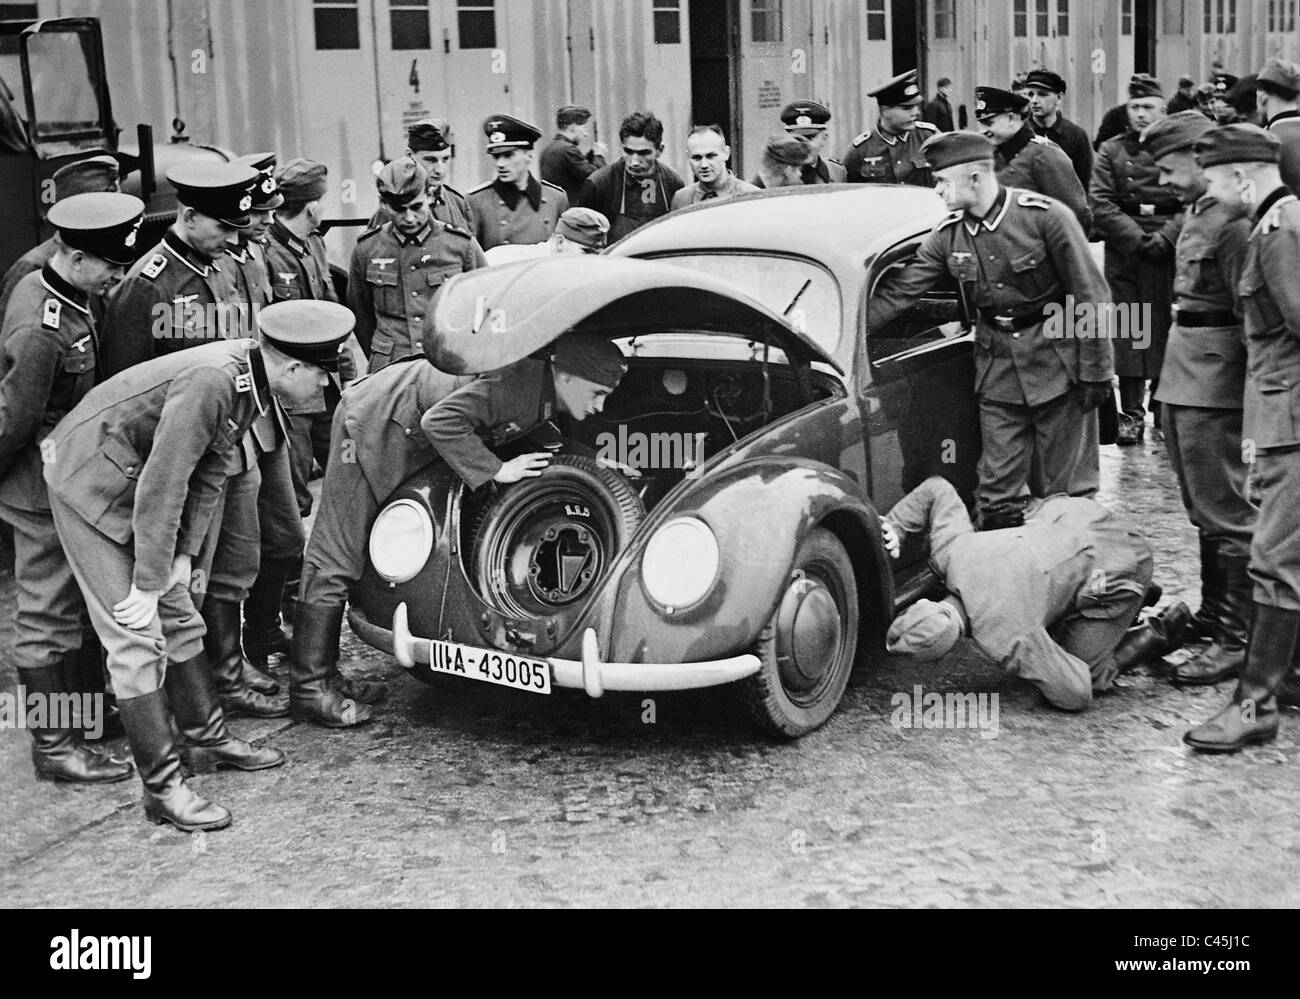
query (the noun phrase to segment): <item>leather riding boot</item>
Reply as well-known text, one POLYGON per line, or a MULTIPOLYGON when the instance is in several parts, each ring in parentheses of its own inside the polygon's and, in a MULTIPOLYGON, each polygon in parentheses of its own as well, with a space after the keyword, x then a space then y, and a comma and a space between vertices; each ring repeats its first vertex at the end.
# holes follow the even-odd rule
POLYGON ((280 611, 287 580, 295 568, 293 564, 271 562, 263 565, 244 605, 243 646, 248 659, 254 666, 264 670, 271 655, 287 655, 290 650, 290 639, 282 629, 280 611))
MULTIPOLYGON (((71 726, 72 719, 56 717, 67 710, 73 697, 81 701, 81 692, 68 686, 64 676, 75 667, 69 656, 56 666, 37 669, 18 669, 20 681, 28 693, 38 693, 44 702, 42 724, 30 726, 32 741, 32 760, 37 780, 90 784, 118 782, 127 779, 132 771, 131 765, 105 756, 84 745, 79 731, 71 726)), ((26 698, 19 710, 27 711, 26 698)), ((82 717, 83 726, 89 720, 82 717)))
POLYGON ((1175 683, 1190 685, 1209 685, 1238 674, 1246 659, 1246 644, 1249 635, 1253 585, 1247 571, 1249 556, 1229 555, 1216 551, 1213 557, 1216 564, 1213 574, 1218 589, 1212 607, 1217 617, 1214 623, 1215 638, 1211 645, 1195 658, 1175 668, 1172 678, 1175 683))
POLYGON ((1141 664, 1168 654, 1180 647, 1191 612, 1187 605, 1181 601, 1167 607, 1158 614, 1148 615, 1143 622, 1128 629, 1114 653, 1116 664, 1121 674, 1141 664))
POLYGON ((1217 604, 1220 585, 1217 575, 1218 563, 1216 558, 1217 546, 1212 540, 1208 540, 1202 535, 1199 540, 1200 579, 1201 604, 1193 616, 1186 636, 1188 641, 1207 641, 1216 638, 1215 623, 1218 617, 1217 604))
POLYGON ((302 572, 303 562, 301 556, 290 568, 284 584, 280 607, 280 611, 283 621, 292 628, 294 623, 302 572))
POLYGON ((1292 668, 1300 638, 1300 611, 1256 603, 1244 667, 1232 701, 1212 719, 1185 734, 1183 741, 1198 751, 1224 753, 1237 751, 1250 744, 1270 741, 1277 735, 1279 720, 1277 689, 1292 668))
POLYGON ((169 823, 178 829, 188 832, 226 828, 231 823, 231 812, 193 792, 183 780, 180 759, 173 739, 171 714, 165 692, 158 690, 138 697, 120 700, 119 707, 144 788, 143 803, 146 817, 156 824, 169 823))
POLYGON ((201 654, 189 660, 168 665, 165 685, 178 728, 183 738, 178 750, 187 768, 194 773, 212 772, 219 767, 231 767, 248 771, 267 769, 282 765, 286 760, 285 755, 277 749, 256 747, 229 733, 205 654, 201 654))
POLYGON ((288 711, 287 699, 266 694, 252 688, 245 678, 245 661, 240 644, 240 606, 237 602, 218 599, 209 594, 205 599, 201 612, 207 628, 203 646, 210 660, 217 691, 226 712, 233 716, 240 715, 267 718, 284 717, 288 711))
POLYGON ((327 727, 342 728, 361 724, 371 719, 371 708, 343 691, 337 667, 341 627, 344 610, 343 605, 320 605, 299 603, 296 612, 290 664, 290 713, 295 720, 316 722, 327 727))
POLYGON ((64 660, 63 673, 66 690, 102 696, 101 722, 94 734, 83 731, 82 737, 85 742, 105 741, 124 736, 124 732, 106 668, 106 653, 97 635, 90 627, 84 629, 82 645, 78 651, 64 660))

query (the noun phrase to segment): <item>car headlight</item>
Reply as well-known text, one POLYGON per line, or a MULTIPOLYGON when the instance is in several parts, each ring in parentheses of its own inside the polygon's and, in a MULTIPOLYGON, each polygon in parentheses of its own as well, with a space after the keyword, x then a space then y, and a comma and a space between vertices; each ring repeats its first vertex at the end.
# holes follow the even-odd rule
POLYGON ((716 538, 711 529, 702 521, 693 517, 680 517, 669 521, 656 531, 648 543, 642 558, 642 582, 651 599, 671 610, 686 608, 698 603, 709 591, 715 582, 719 567, 719 551, 716 538))
POLYGON ((402 583, 414 578, 425 565, 432 550, 435 537, 434 527, 428 514, 418 503, 404 499, 390 504, 376 518, 369 537, 369 557, 378 574, 389 583, 402 583))

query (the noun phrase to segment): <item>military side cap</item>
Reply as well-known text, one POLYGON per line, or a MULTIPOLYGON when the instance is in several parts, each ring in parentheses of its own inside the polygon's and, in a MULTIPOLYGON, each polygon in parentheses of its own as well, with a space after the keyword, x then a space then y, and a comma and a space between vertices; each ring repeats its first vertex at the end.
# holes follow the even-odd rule
POLYGON ((340 349, 354 327, 355 317, 351 310, 341 304, 323 300, 299 299, 274 303, 261 309, 258 315, 258 323, 262 338, 266 343, 285 355, 317 366, 328 371, 337 371, 340 349))
POLYGON ((555 233, 564 235, 567 239, 589 248, 598 249, 605 247, 610 226, 609 220, 604 214, 588 208, 578 207, 571 207, 561 214, 556 226, 555 233))
POLYGON ((938 602, 923 598, 911 605, 891 623, 886 636, 887 649, 895 653, 912 655, 924 661, 933 661, 943 657, 951 650, 963 633, 964 628, 963 615, 953 603, 947 600, 938 602))
POLYGON ((1018 94, 1026 88, 1027 84, 1025 74, 1018 74, 1012 81, 1010 87, 1011 92, 1018 94))
POLYGON ((307 202, 320 199, 324 196, 327 187, 326 182, 327 169, 324 164, 303 158, 295 158, 277 172, 277 182, 281 193, 288 202, 307 202))
POLYGON ((270 211, 283 205, 285 199, 279 189, 275 176, 277 157, 274 152, 264 152, 245 155, 237 158, 234 162, 248 165, 258 171, 258 178, 253 193, 252 209, 258 211, 270 211))
POLYGON ((55 201, 81 193, 115 191, 119 190, 120 172, 118 161, 110 155, 105 154, 90 157, 61 167, 53 175, 55 201))
POLYGON ((1280 142, 1275 135, 1253 124, 1236 123, 1211 129, 1195 143, 1197 162, 1202 168, 1216 165, 1249 162, 1279 163, 1280 157, 1280 142))
POLYGON ((1025 87, 1037 87, 1060 94, 1066 93, 1067 87, 1065 80, 1057 73, 1044 69, 1036 69, 1029 72, 1024 82, 1025 87))
POLYGON ((1141 147, 1155 160, 1171 152, 1192 148, 1198 139, 1215 127, 1214 123, 1197 110, 1186 110, 1161 118, 1144 129, 1140 138, 1141 147))
POLYGON ((1259 72, 1256 83, 1271 83, 1284 90, 1295 92, 1300 91, 1300 65, 1292 61, 1271 57, 1259 72))
POLYGON ((592 333, 566 332, 555 340, 553 350, 554 366, 558 370, 612 389, 618 385, 628 367, 627 363, 620 349, 609 339, 592 333))
POLYGON ((921 149, 931 170, 938 171, 969 162, 992 161, 996 152, 994 145, 982 135, 974 132, 956 131, 932 136, 922 144, 921 149))
POLYGON ((1028 106, 1028 100, 1022 95, 998 88, 990 87, 977 87, 975 91, 976 99, 974 113, 976 117, 1008 113, 1023 113, 1028 106))
POLYGON ((410 157, 401 157, 390 162, 380 171, 376 181, 378 192, 381 199, 392 207, 401 208, 416 198, 427 193, 428 175, 422 164, 410 157))
POLYGON ((254 203, 253 193, 259 178, 257 170, 245 164, 206 162, 188 162, 175 165, 166 171, 166 178, 175 188, 179 202, 230 227, 244 228, 250 225, 249 211, 254 203))
POLYGON ((1163 98, 1164 94, 1161 83, 1154 76, 1144 74, 1134 74, 1130 79, 1128 86, 1129 99, 1153 97, 1163 98))
POLYGON ((880 106, 911 106, 923 103, 923 97, 916 81, 916 71, 912 70, 893 78, 874 90, 868 91, 867 96, 875 98, 880 106))
POLYGON ((810 162, 813 155, 813 151, 807 140, 797 135, 787 133, 771 135, 767 140, 764 149, 764 155, 778 163, 787 165, 802 166, 810 162))
POLYGON ((79 250, 118 266, 129 266, 136 258, 138 233, 143 220, 145 205, 138 197, 117 192, 89 192, 70 196, 57 202, 48 213, 48 222, 58 230, 62 242, 71 249, 79 250))
POLYGON ((1223 95, 1235 85, 1238 81, 1239 77, 1233 74, 1221 72, 1212 75, 1210 82, 1212 83, 1216 95, 1223 95))
POLYGON ((449 123, 442 119, 424 119, 409 126, 407 132, 407 146, 413 152, 436 152, 451 148, 451 131, 449 123))
POLYGON ((780 117, 781 121, 787 130, 796 129, 825 129, 831 117, 831 112, 826 106, 814 101, 796 101, 787 105, 782 111, 780 117))
POLYGON ((508 115, 496 115, 484 120, 483 131, 487 138, 487 151, 491 153, 512 148, 531 149, 542 134, 535 126, 508 115))

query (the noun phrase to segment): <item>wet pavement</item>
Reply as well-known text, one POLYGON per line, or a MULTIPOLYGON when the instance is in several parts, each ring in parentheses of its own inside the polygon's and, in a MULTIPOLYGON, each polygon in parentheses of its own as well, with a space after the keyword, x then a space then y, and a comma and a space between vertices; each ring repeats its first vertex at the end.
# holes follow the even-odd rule
MULTIPOLYGON (((1293 875, 1300 866, 1300 713, 1286 712, 1277 742, 1226 758, 1200 757, 1182 746, 1181 733, 1217 710, 1232 688, 1174 689, 1156 670, 1138 670, 1081 716, 1061 714, 969 649, 928 667, 881 655, 856 672, 841 709, 826 727, 794 744, 755 736, 722 692, 647 697, 561 692, 547 699, 453 679, 428 688, 349 636, 342 661, 349 673, 391 681, 391 695, 364 729, 336 732, 283 721, 234 721, 238 733, 284 750, 292 762, 278 771, 196 777, 194 786, 235 812, 229 830, 191 837, 144 821, 136 780, 97 789, 37 784, 31 773, 26 732, 0 729, 0 898, 15 906, 852 906, 1295 906, 1300 898, 1293 875), (998 694, 996 728, 959 728, 893 727, 895 695, 912 695, 919 683, 925 692, 998 694)), ((1157 550, 1156 578, 1169 597, 1197 604, 1196 539, 1182 512, 1168 460, 1148 429, 1148 442, 1134 449, 1103 448, 1103 500, 1137 520, 1157 550)), ((7 623, 12 606, 12 580, 5 581, 1 611, 7 623)), ((13 690, 13 670, 5 663, 0 689, 13 690)))

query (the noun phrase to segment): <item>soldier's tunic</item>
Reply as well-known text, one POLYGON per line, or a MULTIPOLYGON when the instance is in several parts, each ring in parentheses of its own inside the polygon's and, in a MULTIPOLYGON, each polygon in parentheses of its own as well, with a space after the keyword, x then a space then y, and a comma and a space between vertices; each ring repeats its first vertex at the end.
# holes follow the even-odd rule
POLYGON ((1094 501, 1079 497, 1055 496, 1029 508, 1022 527, 976 533, 956 489, 943 478, 931 477, 893 506, 887 517, 905 534, 929 530, 931 561, 948 591, 960 597, 973 641, 1009 673, 1035 684, 1052 704, 1066 710, 1080 710, 1089 704, 1096 682, 1114 673, 1113 654, 1139 609, 1152 574, 1153 551, 1144 537, 1094 501))
POLYGON ((1246 353, 1237 289, 1246 254, 1251 225, 1249 219, 1231 216, 1216 200, 1204 196, 1187 209, 1176 249, 1175 310, 1155 399, 1164 405, 1163 429, 1169 457, 1179 481, 1184 506, 1202 538, 1227 555, 1247 557, 1257 512, 1247 489, 1248 464, 1242 453, 1242 415, 1246 353))
POLYGON ((205 344, 141 363, 93 388, 46 439, 53 458, 42 466, 55 524, 98 634, 107 651, 114 692, 121 699, 136 697, 161 688, 167 661, 183 662, 201 653, 205 629, 192 601, 188 579, 169 586, 173 560, 178 554, 198 555, 240 442, 269 399, 269 387, 257 342, 244 339, 205 344), (137 632, 116 623, 112 607, 126 597, 133 584, 143 591, 163 591, 154 621, 137 632))
MULTIPOLYGON (((446 184, 441 184, 435 189, 431 188, 429 192, 429 206, 434 218, 456 228, 474 232, 473 212, 468 199, 464 194, 446 184)), ((370 219, 368 228, 374 229, 393 219, 393 214, 382 201, 370 219)))
POLYGON ((422 352, 423 319, 433 295, 451 276, 486 265, 483 250, 470 233, 436 220, 408 239, 400 234, 391 222, 361 235, 354 249, 350 267, 347 303, 356 316, 355 336, 369 359, 371 372, 380 370, 392 361, 422 352))
POLYGON ((819 156, 815 163, 809 164, 801 168, 801 175, 804 185, 815 185, 847 182, 847 169, 843 163, 833 158, 824 158, 819 156))
POLYGON ((1284 185, 1264 200, 1257 210, 1239 285, 1247 347, 1247 374, 1244 399, 1243 438, 1255 447, 1253 482, 1261 501, 1251 547, 1250 573, 1255 582, 1255 603, 1300 611, 1300 440, 1300 286, 1295 277, 1300 254, 1300 202, 1284 185))
POLYGON ((1158 185, 1158 170, 1149 154, 1140 148, 1137 133, 1128 131, 1104 142, 1097 153, 1089 195, 1093 216, 1093 234, 1105 243, 1105 272, 1115 304, 1150 306, 1149 345, 1143 348, 1139 339, 1118 337, 1115 342, 1115 368, 1120 378, 1159 378, 1171 317, 1170 303, 1173 297, 1173 252, 1184 208, 1172 188, 1158 185), (1162 260, 1142 255, 1137 246, 1144 235, 1157 232, 1169 244, 1170 254, 1162 260))
POLYGON ((1283 182, 1292 190, 1300 190, 1300 111, 1290 110, 1274 115, 1266 128, 1275 135, 1281 143, 1281 157, 1279 166, 1283 182))
POLYGON ((241 311, 241 300, 229 274, 169 230, 158 245, 138 259, 110 297, 101 336, 104 375, 110 376, 146 360, 200 344, 251 332, 251 318, 241 311))
POLYGON ((929 188, 934 185, 920 146, 929 138, 940 133, 936 127, 926 122, 920 121, 900 135, 885 134, 877 128, 858 135, 842 159, 848 183, 902 183, 929 188))
POLYGON ((56 249, 56 240, 52 237, 24 253, 13 263, 0 281, 0 320, 2 320, 10 297, 19 281, 28 274, 40 270, 54 256, 56 249))
POLYGON ((1034 134, 1026 124, 1016 135, 996 147, 995 168, 998 181, 1004 186, 1033 191, 1057 199, 1074 213, 1085 233, 1089 230, 1091 218, 1086 191, 1076 176, 1068 156, 1049 139, 1034 134))
POLYGON ((226 256, 218 261, 219 266, 228 271, 230 281, 237 290, 240 300, 260 308, 272 301, 271 285, 264 244, 241 237, 237 244, 227 246, 226 256))
POLYGON ((529 174, 526 189, 490 180, 467 193, 475 226, 471 231, 483 250, 504 244, 531 244, 544 242, 552 236, 560 215, 570 206, 562 188, 545 181, 539 181, 529 174))
POLYGON ((571 205, 576 205, 584 180, 598 169, 606 165, 604 158, 593 151, 583 154, 577 142, 558 132, 549 144, 543 148, 539 156, 539 172, 542 179, 563 189, 571 205))
POLYGON ((338 606, 345 602, 364 569, 369 529, 381 505, 401 482, 438 459, 420 424, 429 409, 470 378, 448 375, 415 355, 356 381, 345 390, 334 416, 330 459, 326 466, 319 507, 305 554, 299 599, 310 604, 338 606))
POLYGON ((1085 193, 1090 183, 1094 156, 1091 142, 1085 130, 1059 113, 1056 122, 1050 126, 1039 125, 1031 116, 1027 123, 1034 133, 1050 140, 1060 147, 1070 160, 1085 193))
POLYGON ((15 285, 0 333, 0 517, 13 527, 16 604, 11 662, 20 669, 52 668, 82 645, 84 603, 56 533, 43 474, 42 445, 61 418, 87 394, 97 381, 98 342, 89 297, 63 280, 48 264, 26 275, 15 285))
POLYGON ((979 467, 979 496, 982 505, 1056 493, 1088 495, 1098 487, 1098 455, 1090 433, 1097 414, 1080 412, 1078 382, 1105 383, 1114 375, 1109 328, 1092 328, 1093 336, 1075 335, 1073 319, 1062 312, 1069 293, 1077 302, 1106 303, 1108 296, 1104 278, 1096 267, 1078 221, 1063 204, 1034 193, 1002 188, 987 216, 977 221, 960 211, 948 215, 923 242, 916 259, 894 280, 876 290, 868 311, 868 330, 878 329, 947 274, 960 281, 979 312, 975 346, 976 390, 980 406, 983 449, 979 467), (1051 305, 1065 322, 1046 327, 1051 305))

